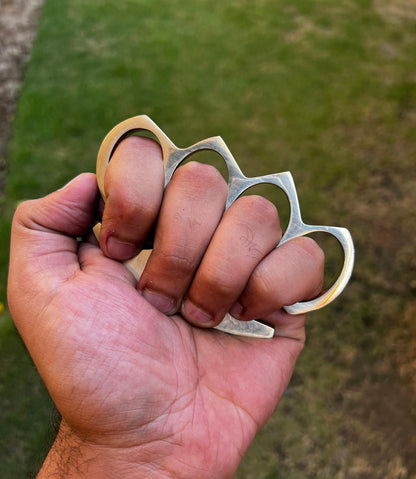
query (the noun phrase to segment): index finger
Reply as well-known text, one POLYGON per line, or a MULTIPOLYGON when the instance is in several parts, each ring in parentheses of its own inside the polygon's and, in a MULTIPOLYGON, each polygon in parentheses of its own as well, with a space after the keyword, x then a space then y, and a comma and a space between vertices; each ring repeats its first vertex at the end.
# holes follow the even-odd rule
POLYGON ((106 200, 103 214, 101 231, 99 240, 101 248, 106 255, 117 260, 125 260, 137 254, 142 248, 143 243, 151 230, 159 212, 163 194, 164 173, 161 150, 159 144, 152 139, 136 136, 132 136, 123 140, 116 149, 106 170, 104 185, 106 200))

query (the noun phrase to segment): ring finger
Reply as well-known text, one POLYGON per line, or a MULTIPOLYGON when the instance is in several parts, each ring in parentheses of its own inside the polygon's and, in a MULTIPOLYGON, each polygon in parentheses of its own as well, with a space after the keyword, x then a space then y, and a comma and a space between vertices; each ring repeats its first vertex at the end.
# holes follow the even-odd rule
POLYGON ((246 196, 238 199, 225 213, 204 256, 193 280, 181 309, 182 315, 190 322, 196 325, 206 327, 212 327, 218 324, 243 291, 253 271, 262 260, 276 245, 280 239, 281 232, 278 214, 274 205, 262 197, 258 196, 246 196))

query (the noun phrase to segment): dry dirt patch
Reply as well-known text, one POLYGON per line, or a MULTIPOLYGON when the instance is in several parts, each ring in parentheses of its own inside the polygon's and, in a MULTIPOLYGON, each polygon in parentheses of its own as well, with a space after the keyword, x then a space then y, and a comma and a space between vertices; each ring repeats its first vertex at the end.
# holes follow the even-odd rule
POLYGON ((412 21, 416 20, 416 2, 413 0, 375 0, 374 5, 376 10, 386 21, 394 23, 399 23, 405 21, 411 20, 412 21))
POLYGON ((0 0, 0 195, 3 190, 5 178, 7 141, 10 135, 20 85, 35 36, 38 16, 44 0, 0 0))

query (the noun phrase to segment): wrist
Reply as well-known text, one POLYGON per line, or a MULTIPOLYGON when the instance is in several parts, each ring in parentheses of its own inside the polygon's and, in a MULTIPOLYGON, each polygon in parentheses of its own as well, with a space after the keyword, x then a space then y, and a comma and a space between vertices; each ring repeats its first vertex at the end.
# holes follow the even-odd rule
MULTIPOLYGON (((36 479, 62 478, 69 479, 81 479, 85 478, 104 479, 116 477, 122 477, 128 479, 133 479, 147 477, 155 477, 163 479, 170 479, 177 476, 156 461, 154 457, 146 457, 146 452, 142 451, 142 447, 132 448, 115 448, 94 444, 83 440, 71 430, 66 423, 62 421, 57 437, 44 462, 44 463, 36 479)), ((161 463, 166 461, 166 456, 160 456, 161 463)))

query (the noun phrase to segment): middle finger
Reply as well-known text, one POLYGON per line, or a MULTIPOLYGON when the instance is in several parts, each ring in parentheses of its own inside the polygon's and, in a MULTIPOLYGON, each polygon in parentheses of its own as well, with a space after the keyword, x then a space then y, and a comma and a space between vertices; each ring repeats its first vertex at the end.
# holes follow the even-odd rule
POLYGON ((138 285, 138 289, 148 301, 165 314, 172 314, 176 312, 202 258, 214 232, 224 212, 227 195, 227 185, 220 173, 212 166, 195 162, 190 162, 177 170, 167 187, 164 197, 157 225, 153 249, 138 285))

